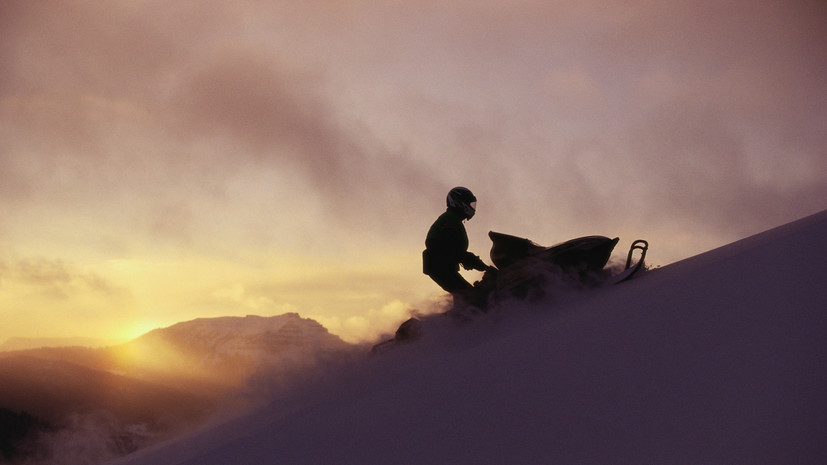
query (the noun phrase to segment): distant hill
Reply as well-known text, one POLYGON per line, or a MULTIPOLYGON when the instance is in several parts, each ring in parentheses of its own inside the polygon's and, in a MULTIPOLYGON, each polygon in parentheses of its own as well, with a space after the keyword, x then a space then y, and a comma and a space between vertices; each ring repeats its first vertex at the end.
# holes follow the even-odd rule
MULTIPOLYGON (((49 427, 49 443, 63 443, 55 437, 97 436, 105 438, 90 447, 97 448, 102 457, 121 455, 163 438, 216 412, 217 407, 224 411, 253 402, 248 384, 258 378, 287 377, 316 363, 329 354, 343 352, 354 348, 313 320, 292 313, 273 317, 248 316, 240 317, 202 318, 154 330, 130 342, 108 347, 94 348, 78 346, 41 348, 0 352, 0 410, 30 414, 49 427), (84 432, 84 427, 96 430, 84 432)), ((41 445, 37 454, 48 454, 51 446, 41 445)))
POLYGON ((0 344, 0 352, 24 350, 45 347, 68 347, 73 346, 97 348, 101 347, 112 346, 126 342, 125 340, 104 339, 96 338, 36 338, 12 337, 0 344))
POLYGON ((239 387, 248 381, 250 377, 257 374, 289 371, 314 363, 327 354, 353 348, 312 319, 303 318, 294 312, 274 317, 247 316, 240 317, 201 318, 154 330, 128 343, 110 349, 116 361, 114 369, 174 386, 194 382, 209 386, 239 387))
POLYGON ((342 350, 350 346, 314 320, 303 318, 294 312, 274 317, 263 317, 251 315, 242 317, 201 318, 152 331, 124 345, 132 350, 157 348, 170 349, 190 357, 204 368, 225 367, 238 361, 270 364, 288 361, 302 361, 326 351, 342 350))

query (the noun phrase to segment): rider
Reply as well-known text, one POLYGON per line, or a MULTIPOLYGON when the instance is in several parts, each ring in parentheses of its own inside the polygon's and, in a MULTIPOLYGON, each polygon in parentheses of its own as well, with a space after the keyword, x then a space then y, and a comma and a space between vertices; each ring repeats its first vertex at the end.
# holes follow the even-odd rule
MULTIPOLYGON (((460 308, 473 312, 472 308, 481 309, 485 307, 484 302, 477 302, 473 295, 473 286, 458 273, 460 264, 467 270, 473 269, 485 272, 489 267, 477 256, 467 251, 469 243, 463 221, 471 218, 475 215, 476 198, 470 190, 464 187, 455 187, 447 194, 447 210, 437 218, 429 230, 425 242, 426 248, 423 252, 423 272, 434 280, 437 284, 454 297, 455 307, 447 313, 463 321, 470 319, 460 308), (457 298, 469 305, 456 306, 457 298)), ((393 341, 403 342, 417 339, 421 333, 421 322, 415 316, 400 324, 393 341)))
POLYGON ((469 243, 463 221, 470 219, 475 215, 476 198, 470 190, 464 187, 455 187, 447 194, 447 210, 441 215, 437 219, 430 228, 425 241, 426 247, 423 253, 423 272, 430 277, 443 289, 455 296, 467 293, 473 286, 460 275, 459 270, 460 264, 467 270, 475 270, 484 271, 490 268, 476 255, 467 251, 469 243))

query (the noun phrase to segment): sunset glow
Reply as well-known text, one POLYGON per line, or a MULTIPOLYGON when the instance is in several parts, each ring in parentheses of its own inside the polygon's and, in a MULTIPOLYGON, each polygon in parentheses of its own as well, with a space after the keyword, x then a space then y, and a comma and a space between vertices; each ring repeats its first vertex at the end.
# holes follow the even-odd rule
POLYGON ((421 272, 420 255, 428 226, 443 211, 446 192, 457 184, 471 188, 479 200, 477 215, 467 225, 473 251, 488 261, 489 229, 530 238, 545 245, 592 233, 621 237, 618 252, 640 237, 650 240, 652 265, 664 265, 827 208, 827 102, 825 8, 819 1, 652 2, 434 1, 173 2, 120 0, 103 2, 3 2, 0 13, 0 337, 90 337, 132 339, 154 328, 200 317, 298 312, 352 342, 393 330, 411 310, 428 311, 442 291, 421 272))

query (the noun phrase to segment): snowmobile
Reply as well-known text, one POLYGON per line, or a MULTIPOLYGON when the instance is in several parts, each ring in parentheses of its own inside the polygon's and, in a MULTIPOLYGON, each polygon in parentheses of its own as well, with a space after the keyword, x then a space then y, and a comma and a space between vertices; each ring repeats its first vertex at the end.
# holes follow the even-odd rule
MULTIPOLYGON (((493 264, 465 295, 457 295, 453 306, 445 315, 464 320, 474 319, 472 315, 486 313, 491 306, 506 298, 528 299, 532 300, 542 296, 546 284, 550 278, 565 280, 570 284, 592 287, 607 284, 618 284, 633 278, 644 266, 644 262, 649 242, 640 239, 633 242, 627 255, 625 269, 615 274, 605 268, 619 239, 602 236, 588 236, 576 238, 550 247, 544 247, 526 238, 490 231, 488 235, 492 242, 490 257, 493 264)), ((394 345, 418 339, 422 332, 422 323, 419 318, 413 317, 402 323, 393 338, 375 345, 371 352, 378 352, 394 345)))
POLYGON ((480 283, 474 285, 484 287, 487 282, 487 292, 524 298, 544 282, 543 276, 553 275, 562 276, 585 285, 598 285, 606 282, 617 283, 630 279, 643 265, 648 243, 644 240, 636 240, 630 248, 624 271, 613 277, 609 271, 604 270, 619 239, 602 236, 587 236, 573 239, 550 247, 545 247, 527 239, 491 231, 488 236, 492 241, 490 257, 496 268, 486 271, 492 276, 484 276, 480 283), (640 257, 633 263, 636 250, 640 257))

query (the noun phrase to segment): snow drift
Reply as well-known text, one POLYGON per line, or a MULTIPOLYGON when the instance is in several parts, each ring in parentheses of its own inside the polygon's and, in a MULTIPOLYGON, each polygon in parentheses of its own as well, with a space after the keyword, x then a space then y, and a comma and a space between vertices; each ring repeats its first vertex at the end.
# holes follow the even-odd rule
POLYGON ((117 462, 127 464, 412 463, 576 463, 580 464, 827 463, 827 449, 823 441, 827 415, 825 357, 827 249, 827 215, 827 211, 648 273, 630 282, 539 305, 519 305, 459 329, 447 330, 389 353, 335 366, 324 375, 287 390, 264 409, 117 462))

